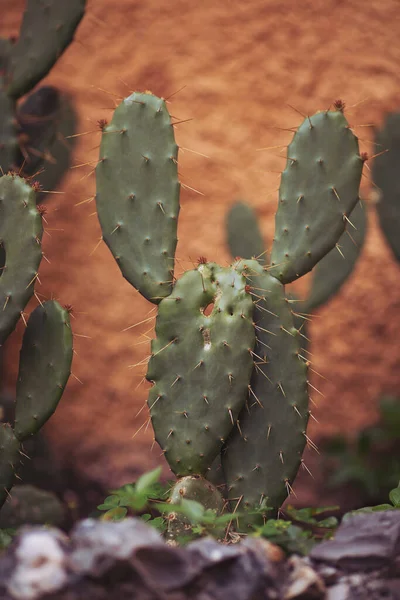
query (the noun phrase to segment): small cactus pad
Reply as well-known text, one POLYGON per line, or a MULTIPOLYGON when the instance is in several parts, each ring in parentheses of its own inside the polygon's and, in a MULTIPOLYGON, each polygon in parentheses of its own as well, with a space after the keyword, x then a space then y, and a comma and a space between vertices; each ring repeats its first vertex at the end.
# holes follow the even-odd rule
POLYGON ((51 492, 39 489, 31 485, 16 485, 12 489, 0 513, 0 528, 18 528, 25 525, 40 525, 44 524, 56 527, 61 525, 64 519, 65 513, 63 505, 59 499, 51 492))
POLYGON ((69 313, 55 301, 47 301, 32 312, 26 328, 21 349, 19 371, 17 383, 15 426, 14 428, 17 438, 22 441, 39 430, 54 412, 69 378, 73 352, 73 344, 69 313))
POLYGON ((352 212, 349 217, 350 222, 338 242, 337 247, 333 248, 316 266, 313 272, 311 287, 306 300, 293 308, 305 313, 309 313, 328 301, 333 296, 338 292, 347 279, 351 274, 355 266, 364 243, 367 226, 367 207, 362 205, 360 201, 352 212))
POLYGON ((156 439, 163 450, 173 472, 179 476, 206 473, 230 432, 244 403, 253 365, 252 352, 255 340, 254 328, 252 323, 253 305, 252 299, 246 288, 246 280, 238 267, 223 268, 213 263, 199 264, 197 269, 186 272, 177 282, 171 295, 160 302, 156 325, 156 338, 152 342, 152 352, 146 377, 155 384, 150 391, 148 402, 156 439))
POLYGON ((0 345, 2 345, 8 336, 15 327, 21 313, 32 296, 34 289, 34 284, 42 257, 41 241, 43 230, 41 217, 36 207, 36 194, 30 185, 20 177, 12 175, 0 176, 0 242, 5 263, 0 276, 0 345))
POLYGON ((96 169, 96 198, 97 210, 104 240, 114 256, 124 277, 150 301, 157 303, 171 292, 175 252, 177 241, 177 221, 179 210, 179 197, 180 185, 178 180, 177 163, 178 147, 175 141, 172 122, 164 100, 147 93, 134 93, 120 104, 115 111, 111 123, 104 127, 100 151, 100 159, 96 169))
POLYGON ((400 113, 393 113, 388 115, 382 129, 377 131, 375 137, 375 150, 378 155, 373 161, 372 170, 373 180, 378 188, 379 198, 377 205, 377 210, 382 230, 397 260, 400 261, 400 113))
POLYGON ((19 98, 33 88, 50 70, 72 40, 77 26, 84 15, 86 0, 27 0, 26 7, 18 39, 12 49, 11 58, 11 81, 8 88, 9 95, 14 98, 19 98))
POLYGON ((14 166, 17 152, 17 140, 14 119, 14 102, 8 97, 7 93, 2 84, 3 79, 0 74, 0 148, 0 173, 6 173, 14 166))
POLYGON ((275 235, 272 249, 271 264, 277 266, 270 272, 284 284, 289 283, 308 272, 335 246, 346 227, 346 218, 353 210, 359 198, 359 188, 363 164, 359 151, 358 141, 341 110, 320 112, 308 118, 301 124, 287 150, 287 165, 282 174, 279 195, 279 204, 275 221, 275 235))
POLYGON ((20 444, 14 434, 13 430, 9 424, 1 424, 0 427, 0 507, 3 505, 13 484, 16 470, 19 463, 20 444))
POLYGON ((238 257, 250 259, 259 257, 259 262, 265 262, 266 258, 266 253, 262 236, 259 227, 256 214, 252 208, 243 202, 238 202, 231 207, 227 217, 227 242, 232 258, 238 257))
MULTIPOLYGON (((214 485, 202 477, 196 476, 188 476, 179 479, 172 489, 169 499, 169 504, 179 505, 182 499, 191 500, 198 502, 207 510, 214 510, 218 515, 221 514, 224 507, 224 501, 219 491, 214 485)), ((191 534, 191 521, 181 513, 170 513, 168 517, 167 539, 175 540, 191 534)))
POLYGON ((247 282, 254 288, 255 306, 254 318, 257 338, 255 353, 256 366, 251 381, 247 406, 241 412, 238 419, 239 424, 232 431, 222 452, 222 462, 229 494, 233 508, 241 500, 238 510, 257 508, 264 502, 276 512, 284 500, 297 473, 306 441, 306 429, 308 418, 307 366, 301 355, 301 336, 294 327, 292 314, 281 283, 269 274, 255 261, 245 261, 248 275, 247 282))

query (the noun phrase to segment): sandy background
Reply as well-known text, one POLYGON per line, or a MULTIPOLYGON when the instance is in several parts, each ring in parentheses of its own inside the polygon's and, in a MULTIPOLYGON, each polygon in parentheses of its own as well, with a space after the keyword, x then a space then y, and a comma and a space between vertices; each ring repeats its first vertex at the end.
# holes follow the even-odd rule
MULTIPOLYGON (((287 103, 307 114, 329 106, 336 98, 343 98, 348 106, 347 116, 361 139, 362 149, 373 153, 371 128, 362 126, 381 122, 386 111, 400 108, 400 17, 398 0, 334 0, 293 2, 271 0, 176 2, 122 0, 115 2, 100 0, 90 2, 74 42, 45 81, 73 94, 80 119, 80 132, 95 132, 79 138, 73 163, 88 165, 71 170, 60 189, 65 193, 53 195, 48 203, 48 234, 45 238, 45 252, 51 264, 43 261, 37 291, 45 297, 54 296, 74 306, 74 331, 86 337, 76 337, 73 371, 82 383, 72 376, 60 406, 46 430, 56 457, 80 473, 107 486, 121 484, 163 460, 158 447, 152 449, 152 428, 144 426, 135 437, 131 437, 147 419, 146 410, 135 416, 146 399, 146 384, 140 384, 145 368, 128 368, 148 356, 147 324, 123 333, 122 329, 145 318, 152 307, 124 281, 110 253, 103 243, 93 252, 100 236, 94 203, 76 204, 93 196, 95 188, 93 169, 97 158, 100 135, 96 130, 96 119, 110 118, 115 103, 135 89, 148 89, 170 99, 171 114, 183 120, 193 119, 176 127, 177 142, 185 149, 180 152, 180 171, 182 182, 202 193, 184 189, 179 227, 178 273, 200 255, 225 264, 229 260, 224 237, 224 220, 229 205, 238 197, 247 199, 259 214, 266 243, 272 238, 280 170, 285 166, 279 150, 259 152, 259 148, 288 143, 290 135, 277 129, 299 125, 301 118, 287 103)), ((322 394, 314 394, 316 422, 310 424, 311 439, 342 430, 349 434, 375 419, 378 396, 385 392, 400 393, 400 271, 372 216, 366 244, 355 272, 338 297, 320 310, 311 327, 314 368, 327 378, 311 378, 322 394)), ((0 35, 16 34, 24 1, 0 0, 1 12, 0 35)), ((10 341, 8 381, 14 377, 21 327, 10 341)), ((371 188, 367 171, 362 183, 365 197, 371 188)), ((306 498, 310 501, 313 487, 306 483, 306 498)))

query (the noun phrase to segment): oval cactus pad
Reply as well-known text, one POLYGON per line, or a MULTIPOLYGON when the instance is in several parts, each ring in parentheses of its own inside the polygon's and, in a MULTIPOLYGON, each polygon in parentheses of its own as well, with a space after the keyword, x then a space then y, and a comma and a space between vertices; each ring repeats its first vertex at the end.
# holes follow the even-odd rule
POLYGON ((178 475, 205 474, 214 460, 231 430, 245 401, 253 363, 252 352, 255 340, 254 328, 252 323, 253 301, 246 287, 246 281, 239 268, 231 267, 224 268, 212 263, 198 265, 197 269, 186 272, 177 282, 170 296, 161 301, 156 322, 156 338, 152 343, 152 352, 146 377, 154 383, 149 395, 148 403, 156 439, 163 450, 173 472, 178 475))
POLYGON ((115 111, 111 123, 103 129, 99 163, 96 168, 96 205, 104 240, 114 256, 124 277, 148 300, 157 303, 171 292, 175 252, 177 241, 177 225, 180 185, 178 180, 177 163, 178 147, 175 141, 172 122, 164 100, 147 93, 134 93, 120 104, 115 111))
POLYGON ((250 384, 247 404, 239 415, 238 424, 232 431, 222 452, 222 464, 233 508, 239 501, 238 510, 259 508, 263 502, 276 511, 287 495, 298 470, 306 441, 306 429, 309 416, 307 382, 307 367, 301 353, 301 336, 294 326, 293 316, 284 292, 284 286, 255 261, 242 261, 246 263, 247 282, 251 287, 255 301, 254 310, 254 319, 256 331, 255 364, 250 384))
POLYGON ((320 112, 308 118, 301 124, 287 150, 287 164, 282 174, 279 195, 279 204, 275 220, 275 234, 270 265, 277 265, 270 272, 283 283, 289 283, 310 271, 323 256, 333 249, 346 226, 346 219, 354 208, 359 198, 359 189, 364 158, 360 157, 358 141, 342 112, 338 110, 320 112))
POLYGON ((0 345, 2 345, 15 326, 21 314, 34 292, 34 286, 42 256, 41 240, 43 232, 42 219, 36 207, 36 194, 30 185, 23 179, 15 175, 0 176, 0 244, 5 259, 0 278, 0 345))
POLYGON ((16 398, 15 433, 18 439, 22 441, 39 430, 55 411, 69 378, 73 352, 73 344, 69 313, 55 301, 48 301, 37 307, 30 316, 25 332, 21 349, 16 398))

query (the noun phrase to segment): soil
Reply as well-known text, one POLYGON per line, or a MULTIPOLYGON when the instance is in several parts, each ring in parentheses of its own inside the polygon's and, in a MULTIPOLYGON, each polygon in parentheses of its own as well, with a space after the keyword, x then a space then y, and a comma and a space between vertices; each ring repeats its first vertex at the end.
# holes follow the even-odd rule
MULTIPOLYGON (((122 330, 148 317, 152 308, 122 277, 108 249, 102 243, 93 200, 95 185, 93 171, 97 159, 100 136, 96 123, 98 119, 110 119, 115 103, 135 89, 148 90, 170 99, 170 111, 184 122, 175 128, 180 150, 180 173, 183 184, 178 251, 178 274, 200 256, 227 264, 229 257, 225 242, 224 222, 229 205, 238 198, 246 199, 258 212, 267 246, 272 240, 279 174, 285 163, 279 148, 262 151, 258 149, 288 143, 291 135, 284 129, 299 125, 303 114, 329 107, 336 98, 345 99, 348 117, 361 141, 361 149, 373 154, 371 123, 380 124, 386 112, 400 108, 400 79, 399 8, 397 0, 314 0, 298 2, 275 0, 172 2, 120 0, 117 4, 106 0, 90 1, 75 40, 45 81, 73 95, 80 118, 80 136, 73 163, 85 165, 72 169, 49 201, 44 251, 50 263, 43 261, 37 290, 41 297, 55 297, 74 306, 75 355, 73 373, 60 405, 46 430, 55 457, 74 471, 108 487, 131 481, 145 470, 165 462, 157 445, 152 448, 153 436, 146 409, 140 411, 146 400, 145 365, 130 368, 148 356, 152 320, 126 332, 122 330)), ((376 419, 378 398, 384 393, 400 394, 400 271, 378 227, 371 201, 371 183, 366 169, 361 190, 371 216, 366 245, 354 273, 337 297, 317 312, 311 327, 313 366, 310 383, 320 391, 311 393, 315 407, 309 433, 312 440, 339 431, 350 435, 376 419)), ((24 2, 0 0, 3 5, 0 35, 16 35, 24 2)), ((10 339, 7 355, 8 384, 14 385, 22 324, 10 339)), ((302 478, 294 491, 306 502, 318 502, 316 484, 302 478)), ((318 471, 317 456, 312 461, 318 471)))

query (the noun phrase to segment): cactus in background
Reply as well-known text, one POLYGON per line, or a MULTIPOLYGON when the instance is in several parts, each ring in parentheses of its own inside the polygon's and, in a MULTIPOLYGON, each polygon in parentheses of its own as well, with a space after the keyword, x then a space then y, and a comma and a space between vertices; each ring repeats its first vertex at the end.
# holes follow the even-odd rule
POLYGON ((12 490, 12 494, 7 499, 0 512, 0 528, 17 528, 26 525, 40 525, 44 524, 57 527, 61 525, 65 517, 65 512, 64 507, 60 500, 55 495, 50 492, 39 489, 31 485, 15 485, 12 490))
POLYGON ((372 171, 373 180, 378 188, 378 201, 376 205, 381 228, 392 251, 396 259, 400 262, 400 143, 400 113, 392 113, 387 116, 382 129, 376 131, 375 135, 376 149, 377 155, 373 162, 372 171))
MULTIPOLYGON (((68 379, 72 360, 72 334, 68 310, 52 300, 39 305, 31 314, 26 324, 21 351, 17 384, 15 422, 13 427, 6 423, 0 425, 0 508, 6 499, 13 484, 20 459, 22 443, 41 428, 53 413, 57 406, 68 379)), ((0 280, 0 303, 3 308, 0 314, 0 345, 4 345, 7 338, 13 330, 34 292, 34 285, 42 255, 41 240, 43 231, 41 215, 36 205, 35 189, 27 181, 16 175, 11 174, 0 177, 0 240, 3 251, 4 264, 0 280)))
MULTIPOLYGON (((174 138, 173 125, 164 101, 148 93, 134 93, 117 107, 111 123, 104 128, 96 174, 96 205, 104 240, 114 256, 124 277, 149 300, 158 305, 156 332, 146 378, 153 383, 148 402, 155 435, 178 481, 170 496, 174 498, 183 491, 187 499, 209 496, 215 506, 219 505, 215 488, 204 478, 220 452, 231 505, 251 509, 266 503, 275 512, 289 491, 296 475, 307 438, 306 429, 308 419, 307 366, 301 352, 301 333, 295 328, 293 314, 285 295, 285 285, 309 271, 336 245, 357 202, 363 162, 356 139, 338 105, 337 110, 321 112, 305 120, 296 133, 288 149, 287 165, 282 175, 271 264, 267 266, 256 260, 237 260, 229 267, 221 267, 200 257, 198 267, 186 272, 175 282, 174 271, 179 195, 177 164, 178 148, 174 138)), ((239 526, 245 527, 253 522, 249 516, 239 526)))
POLYGON ((49 182, 43 174, 41 183, 47 187, 47 183, 56 184, 69 165, 70 150, 64 144, 62 152, 61 147, 60 135, 71 135, 75 125, 69 99, 61 97, 58 91, 51 87, 42 88, 32 93, 22 105, 17 108, 17 101, 31 90, 50 70, 56 61, 72 40, 75 30, 84 14, 86 0, 27 0, 18 40, 0 39, 0 166, 2 174, 12 170, 21 171, 27 177, 42 169, 46 161, 53 162, 58 159, 57 175, 49 182), (64 128, 60 130, 60 123, 65 120, 64 128))

